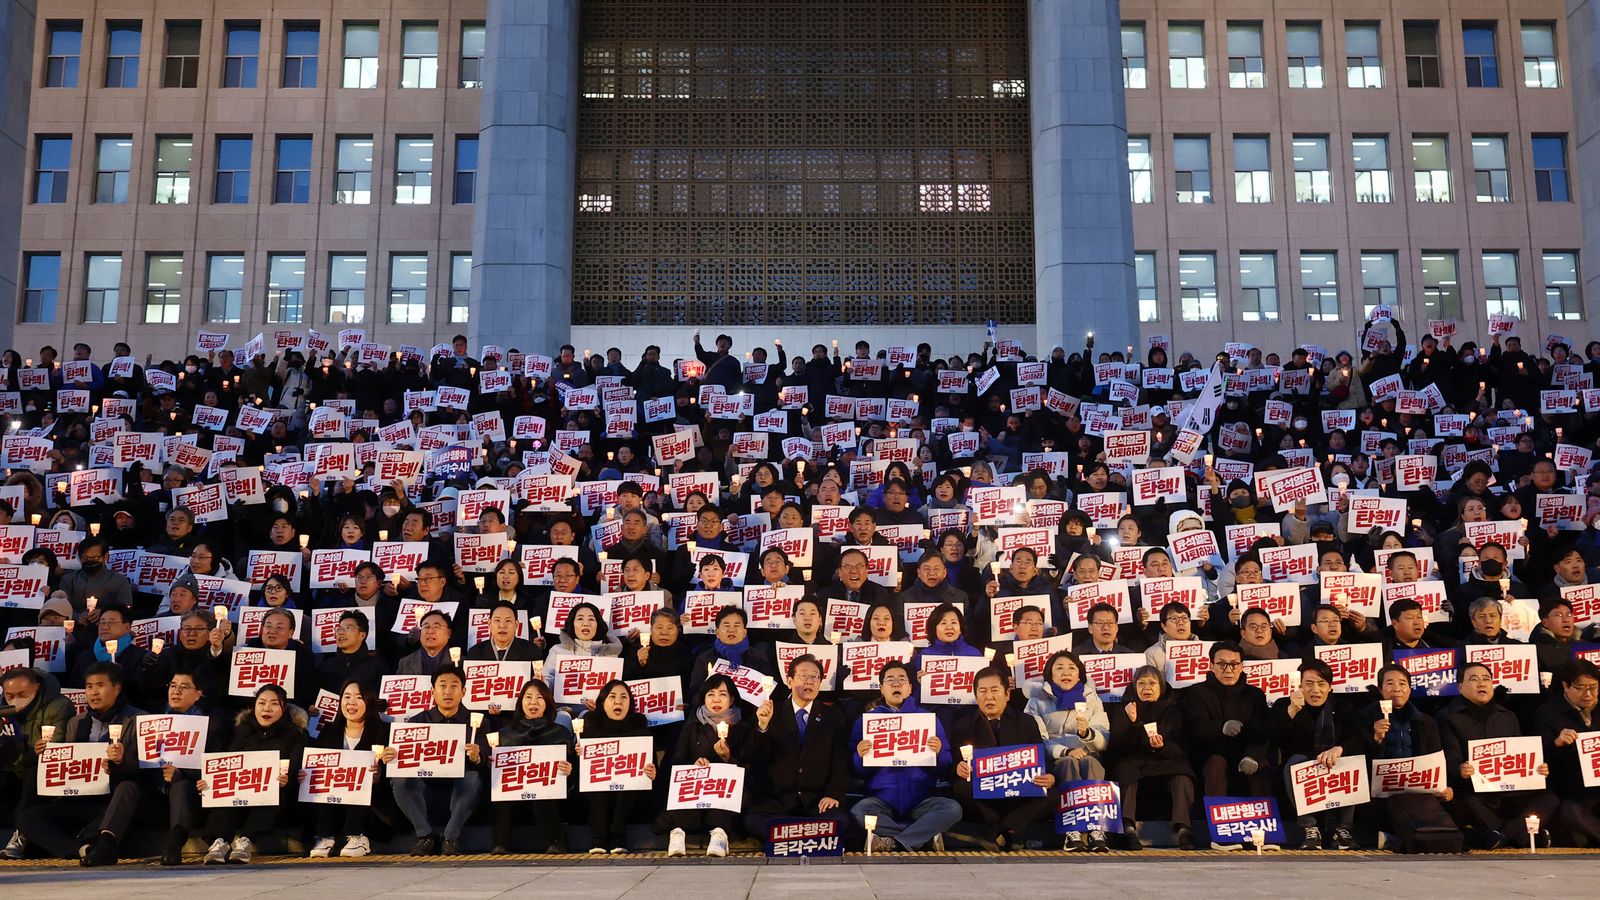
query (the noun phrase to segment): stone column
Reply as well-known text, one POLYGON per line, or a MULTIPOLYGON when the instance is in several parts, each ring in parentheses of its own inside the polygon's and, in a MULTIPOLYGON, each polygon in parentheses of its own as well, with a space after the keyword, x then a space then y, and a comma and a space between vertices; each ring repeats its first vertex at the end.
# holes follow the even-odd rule
POLYGON ((0 110, 0 173, 8 173, 0 181, 0 296, 13 305, 13 313, 0 316, 0 346, 11 347, 20 303, 20 238, 21 214, 27 179, 25 175, 35 27, 35 0, 0 0, 0 110))
POLYGON ((570 336, 572 318, 577 108, 579 88, 579 0, 488 0, 483 98, 480 119, 480 178, 474 217, 472 305, 469 332, 473 350, 485 343, 552 355, 570 336))
POLYGON ((1029 90, 1031 118, 1038 354, 1045 355, 1058 345, 1070 352, 1082 348, 1085 332, 1094 331, 1097 349, 1116 350, 1138 342, 1131 208, 1127 171, 1126 118, 1121 72, 1120 11, 1118 0, 1029 0, 1029 90))
MULTIPOLYGON (((1567 54, 1564 77, 1568 79, 1573 103, 1575 131, 1570 165, 1576 178, 1582 230, 1579 264, 1587 322, 1594 323, 1593 305, 1600 297, 1600 0, 1567 0, 1567 54)), ((1595 334, 1595 326, 1590 324, 1587 333, 1595 334)), ((1563 328, 1564 333, 1574 336, 1574 331, 1563 328)))

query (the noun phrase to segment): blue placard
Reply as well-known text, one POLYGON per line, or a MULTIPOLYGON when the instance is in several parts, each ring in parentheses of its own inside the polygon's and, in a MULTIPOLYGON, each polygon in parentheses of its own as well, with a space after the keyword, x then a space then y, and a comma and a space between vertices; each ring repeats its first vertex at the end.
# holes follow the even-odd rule
POLYGON ((1107 781, 1075 781, 1064 784, 1058 802, 1057 833, 1100 831, 1122 834, 1123 826, 1120 803, 1120 788, 1116 783, 1107 781))
POLYGON ((1459 651, 1453 648, 1406 649, 1396 647, 1393 652, 1394 662, 1411 673, 1411 686, 1413 693, 1423 696, 1434 697, 1456 696, 1459 692, 1458 677, 1459 651))
POLYGON ((1265 843, 1282 845, 1285 841, 1283 825, 1275 800, 1269 797, 1208 797, 1204 798, 1207 827, 1212 842, 1224 844, 1249 844, 1253 829, 1265 832, 1265 843))
POLYGON ((765 856, 772 858, 790 858, 842 856, 844 851, 841 823, 837 819, 819 818, 782 818, 769 820, 767 838, 764 844, 765 856))
POLYGON ((1033 779, 1045 773, 1043 749, 1041 745, 1013 745, 991 748, 980 748, 975 751, 972 763, 972 786, 974 799, 998 799, 1040 797, 1046 796, 1048 790, 1034 783, 1033 779))

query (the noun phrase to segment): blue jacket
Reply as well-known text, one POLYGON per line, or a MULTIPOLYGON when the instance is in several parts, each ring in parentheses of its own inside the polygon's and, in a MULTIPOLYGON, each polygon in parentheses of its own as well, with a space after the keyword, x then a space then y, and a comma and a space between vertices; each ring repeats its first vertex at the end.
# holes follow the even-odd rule
MULTIPOLYGON (((952 762, 950 742, 942 722, 935 720, 936 735, 941 745, 935 767, 863 767, 861 756, 853 751, 863 737, 863 720, 858 717, 852 729, 851 764, 854 774, 864 779, 866 792, 892 807, 898 815, 908 814, 919 803, 933 794, 937 773, 951 771, 952 762)), ((866 712, 875 713, 922 713, 931 711, 918 705, 914 698, 908 698, 897 711, 881 703, 866 712)))

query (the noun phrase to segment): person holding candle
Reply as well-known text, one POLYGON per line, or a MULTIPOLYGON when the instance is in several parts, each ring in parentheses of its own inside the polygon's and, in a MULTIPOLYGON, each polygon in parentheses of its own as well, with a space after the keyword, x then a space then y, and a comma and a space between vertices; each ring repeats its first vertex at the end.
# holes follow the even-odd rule
MULTIPOLYGON (((286 790, 294 781, 307 742, 305 710, 292 704, 286 691, 278 685, 264 685, 255 692, 252 708, 239 713, 228 748, 229 752, 252 751, 276 751, 280 758, 279 805, 243 808, 229 807, 213 808, 204 830, 216 836, 203 859, 205 865, 250 864, 256 852, 255 838, 271 830, 279 820, 298 822, 300 810, 293 789, 286 790), (289 763, 286 771, 281 762, 289 763)), ((208 785, 203 778, 194 784, 203 798, 208 785)))
MULTIPOLYGON (((1028 682, 1024 689, 1029 695, 1026 712, 1044 722, 1047 739, 1045 748, 1058 782, 1105 780, 1105 769, 1100 759, 1108 747, 1110 726, 1105 709, 1093 684, 1085 678, 1082 661, 1075 653, 1059 650, 1047 659, 1044 668, 1045 678, 1038 682, 1028 682)), ((1104 852, 1110 849, 1104 831, 1095 829, 1088 832, 1068 832, 1065 848, 1071 852, 1104 852)))
MULTIPOLYGON (((943 723, 935 721, 935 734, 927 748, 936 754, 936 764, 925 767, 896 766, 866 768, 862 763, 872 744, 864 737, 862 720, 858 718, 853 726, 851 767, 855 776, 865 781, 865 797, 851 807, 851 813, 859 825, 875 819, 871 853, 930 849, 938 853, 944 850, 943 834, 961 820, 961 805, 955 800, 938 793, 937 782, 942 773, 949 773, 954 755, 943 723)), ((889 661, 880 670, 878 699, 866 712, 912 714, 929 711, 913 699, 916 684, 911 667, 900 661, 889 661)))
POLYGON ((96 640, 78 648, 65 680, 70 685, 85 684, 88 672, 96 663, 110 662, 121 666, 124 672, 129 701, 137 705, 143 696, 142 685, 135 680, 142 670, 148 651, 134 643, 131 627, 132 613, 130 607, 102 603, 98 609, 100 615, 95 625, 96 640))
POLYGON ((1139 850, 1146 846, 1139 834, 1138 801, 1146 786, 1165 788, 1170 798, 1172 831, 1178 847, 1187 850, 1195 847, 1190 826, 1196 781, 1188 757, 1186 724, 1173 690, 1164 681, 1160 671, 1146 665, 1135 670, 1118 712, 1111 713, 1107 757, 1111 762, 1111 779, 1121 785, 1126 849, 1139 850))
MULTIPOLYGON (((728 676, 717 673, 706 680, 701 693, 700 705, 680 732, 675 748, 669 758, 673 766, 706 765, 712 763, 742 765, 740 754, 749 740, 754 724, 736 686, 728 676)), ((707 833, 706 852, 707 857, 723 857, 728 853, 729 834, 735 827, 739 814, 723 810, 680 810, 663 812, 655 819, 655 831, 669 833, 668 857, 686 855, 686 840, 688 833, 707 833)))
POLYGON ((1042 720, 1010 705, 1010 673, 996 665, 979 671, 974 678, 975 707, 950 730, 951 739, 962 751, 962 760, 955 765, 952 792, 968 821, 981 823, 983 831, 975 840, 987 851, 1005 851, 1018 849, 1019 834, 1055 810, 1056 798, 1048 793, 1057 783, 1056 775, 1046 772, 1036 777, 1033 782, 1046 790, 1047 796, 1005 799, 977 799, 973 796, 971 755, 966 748, 988 748, 1042 743, 1048 739, 1042 720))
POLYGON ((86 610, 86 597, 93 595, 101 600, 131 608, 133 604, 133 586, 126 576, 111 569, 107 564, 110 547, 108 540, 99 536, 90 536, 79 542, 77 548, 80 568, 63 574, 59 587, 73 604, 74 618, 81 618, 86 610))
MULTIPOLYGON (((606 852, 607 848, 613 856, 628 853, 626 842, 626 827, 644 822, 644 800, 654 795, 646 791, 625 791, 621 792, 594 792, 587 794, 588 818, 591 835, 590 853, 606 852)), ((600 688, 594 708, 583 716, 582 740, 628 737, 649 737, 649 725, 644 715, 636 711, 634 699, 626 684, 620 680, 612 680, 600 688)), ((644 774, 653 781, 658 774, 654 763, 646 763, 644 774)))
MULTIPOLYGON (((39 757, 35 749, 44 738, 45 728, 59 734, 74 712, 72 702, 62 696, 54 679, 48 679, 36 669, 24 666, 7 669, 0 673, 0 688, 3 692, 3 705, 11 710, 0 718, 0 733, 8 736, 0 741, 0 789, 7 798, 14 798, 13 815, 19 815, 26 806, 38 802, 35 790, 39 757)), ((1 855, 9 859, 22 859, 27 845, 20 831, 14 831, 1 855)))
MULTIPOLYGON (((1497 699, 1494 678, 1490 669, 1482 663, 1468 662, 1461 667, 1458 678, 1459 696, 1435 716, 1446 759, 1446 776, 1455 794, 1451 809, 1457 822, 1471 829, 1479 848, 1492 849, 1516 843, 1525 830, 1522 822, 1530 814, 1538 816, 1546 824, 1554 820, 1561 801, 1549 790, 1482 793, 1476 791, 1471 780, 1475 770, 1467 750, 1471 740, 1522 736, 1523 730, 1516 715, 1497 699)), ((1538 774, 1549 776, 1548 761, 1537 768, 1538 774)))
POLYGON ((1040 596, 1049 597, 1047 626, 1059 633, 1068 627, 1068 619, 1060 598, 1060 592, 1052 580, 1039 568, 1037 553, 1030 547, 1019 547, 1012 551, 1007 568, 997 571, 985 585, 985 596, 979 600, 967 618, 972 628, 971 642, 976 646, 985 647, 997 636, 990 634, 990 603, 993 597, 1040 596))
MULTIPOLYGON (((201 716, 209 719, 204 752, 219 752, 227 747, 231 738, 235 715, 223 700, 225 693, 218 693, 218 702, 209 702, 203 687, 190 673, 174 673, 165 689, 166 701, 163 714, 201 716)), ((167 796, 170 828, 160 861, 163 866, 179 865, 182 861, 182 851, 199 815, 200 799, 196 784, 199 776, 197 768, 179 769, 163 759, 161 767, 162 779, 167 796)))
MULTIPOLYGON (((1273 706, 1269 727, 1287 780, 1291 766, 1313 760, 1330 769, 1343 757, 1362 753, 1365 746, 1361 723, 1345 701, 1332 693, 1333 675, 1327 664, 1318 659, 1301 663, 1299 682, 1288 697, 1279 699, 1273 706)), ((1332 849, 1347 850, 1357 849, 1350 831, 1355 807, 1346 807, 1297 816, 1296 824, 1304 831, 1300 849, 1322 849, 1327 841, 1332 849)), ((1292 782, 1286 782, 1286 793, 1292 797, 1292 782)))
MULTIPOLYGON (((387 745, 390 726, 383 718, 382 707, 374 686, 352 679, 339 689, 339 707, 335 717, 310 744, 313 748, 331 750, 370 750, 387 745)), ((344 844, 338 855, 347 858, 361 858, 371 853, 371 844, 366 832, 371 818, 372 806, 316 804, 316 837, 308 854, 312 859, 329 857, 338 842, 335 835, 345 835, 344 844)), ((382 771, 375 756, 372 768, 372 778, 379 779, 382 771)), ((306 778, 303 769, 299 774, 300 782, 306 778)))
MULTIPOLYGON (((1380 698, 1357 711, 1357 716, 1364 728, 1365 750, 1370 761, 1431 755, 1443 749, 1436 721, 1412 702, 1410 674, 1402 665, 1388 664, 1379 670, 1377 678, 1380 698)), ((1400 793, 1379 802, 1380 828, 1384 836, 1380 846, 1396 843, 1403 849, 1415 852, 1405 841, 1412 836, 1405 833, 1397 822, 1450 822, 1450 816, 1444 805, 1454 800, 1454 789, 1446 784, 1439 795, 1423 793, 1400 793)))
MULTIPOLYGON (((410 852, 411 856, 461 855, 460 838, 468 820, 477 807, 485 789, 483 774, 485 759, 480 745, 474 738, 471 714, 462 704, 466 683, 460 669, 447 663, 432 674, 434 706, 410 717, 407 722, 423 724, 457 724, 467 726, 468 739, 465 744, 466 768, 461 778, 397 778, 391 780, 391 789, 397 803, 415 831, 416 841, 410 852), (429 817, 430 794, 447 794, 449 815, 441 833, 435 829, 429 817)), ((398 754, 393 746, 386 746, 380 762, 386 764, 393 762, 398 754)))
POLYGON ((454 638, 452 617, 441 609, 428 609, 418 621, 419 649, 400 659, 396 667, 396 674, 407 675, 432 675, 453 663, 449 650, 460 649, 454 638))
POLYGON ((17 813, 17 829, 26 841, 54 859, 77 859, 84 866, 115 865, 120 844, 127 837, 136 811, 154 785, 156 770, 140 770, 130 745, 135 739, 134 722, 144 712, 134 707, 124 695, 124 670, 110 661, 97 661, 88 667, 84 681, 87 710, 72 717, 48 742, 41 736, 33 747, 36 757, 48 743, 107 743, 107 760, 112 780, 110 795, 56 798, 32 804, 17 813))

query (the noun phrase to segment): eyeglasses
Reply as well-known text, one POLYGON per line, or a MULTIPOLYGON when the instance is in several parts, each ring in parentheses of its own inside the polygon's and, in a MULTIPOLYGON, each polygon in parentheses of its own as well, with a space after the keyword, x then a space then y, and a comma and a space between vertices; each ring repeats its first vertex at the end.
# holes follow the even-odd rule
POLYGON ((1211 664, 1212 669, 1232 671, 1242 668, 1242 662, 1217 661, 1211 664))

